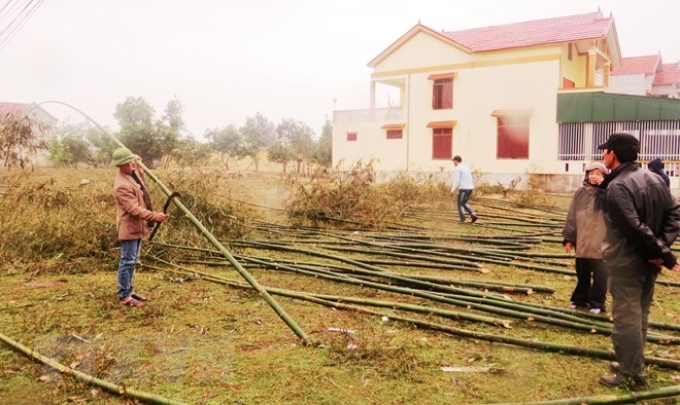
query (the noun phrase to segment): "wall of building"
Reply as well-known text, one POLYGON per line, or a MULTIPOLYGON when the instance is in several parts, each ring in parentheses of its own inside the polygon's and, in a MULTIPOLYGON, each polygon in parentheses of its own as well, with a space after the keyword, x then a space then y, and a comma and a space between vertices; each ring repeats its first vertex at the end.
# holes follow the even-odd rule
POLYGON ((643 74, 617 75, 610 77, 610 84, 607 90, 610 93, 625 94, 645 96, 651 89, 651 81, 643 74))
POLYGON ((397 78, 407 83, 402 101, 404 132, 402 140, 387 140, 380 123, 334 123, 334 164, 344 157, 346 165, 358 159, 367 160, 373 157, 380 160, 379 170, 390 171, 407 169, 415 171, 440 172, 450 168, 450 160, 432 160, 432 130, 427 124, 434 121, 456 121, 453 131, 453 155, 460 154, 466 162, 487 172, 508 173, 523 173, 529 170, 549 172, 563 172, 562 166, 555 158, 557 151, 556 93, 561 84, 560 68, 561 46, 557 45, 470 55, 426 33, 419 33, 409 40, 377 65, 373 76, 374 80, 397 78), (501 159, 496 159, 497 119, 491 113, 496 110, 531 110, 529 159, 501 159), (455 72, 453 110, 432 110, 432 80, 428 79, 429 74, 455 72), (346 132, 358 132, 358 142, 346 142, 346 132))

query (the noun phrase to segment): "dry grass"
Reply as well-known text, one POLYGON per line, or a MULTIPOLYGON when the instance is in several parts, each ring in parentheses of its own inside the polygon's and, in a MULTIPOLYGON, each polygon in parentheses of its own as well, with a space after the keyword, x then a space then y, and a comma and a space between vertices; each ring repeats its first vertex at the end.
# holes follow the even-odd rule
MULTIPOLYGON (((0 228, 3 245, 0 255, 0 332, 79 370, 113 382, 193 404, 444 404, 522 402, 620 392, 597 385, 597 378, 608 371, 605 361, 456 337, 365 314, 331 309, 279 296, 274 298, 312 339, 322 346, 306 348, 264 300, 253 292, 143 266, 135 277, 135 286, 153 298, 144 309, 120 307, 116 298, 116 266, 118 253, 113 238, 114 207, 109 193, 114 171, 93 169, 85 171, 47 171, 16 181, 5 175, 0 184, 13 184, 0 201, 0 228), (442 366, 492 367, 497 373, 442 373, 442 366), (352 334, 328 331, 334 327, 354 330, 352 334), (91 183, 79 185, 85 176, 91 183)), ((315 251, 299 233, 278 234, 262 228, 259 221, 287 221, 279 211, 262 208, 280 206, 286 188, 276 174, 233 176, 208 170, 197 175, 186 172, 156 173, 164 182, 183 194, 182 200, 226 244, 229 239, 300 239, 292 245, 315 251)), ((16 404, 56 403, 121 404, 134 403, 63 377, 1 345, 0 350, 0 396, 16 404)), ((444 195, 436 201, 436 192, 420 202, 419 217, 395 218, 404 225, 424 227, 427 235, 454 233, 477 235, 508 233, 491 224, 522 216, 511 207, 496 209, 478 203, 479 225, 457 224, 453 203, 444 195), (437 206, 449 204, 450 212, 426 210, 425 205, 437 206)), ((480 280, 498 280, 554 287, 555 293, 512 297, 516 300, 565 307, 575 280, 559 275, 485 263, 488 274, 389 266, 391 271, 480 280)), ((608 350, 611 346, 609 338, 516 319, 512 330, 431 316, 403 314, 465 329, 608 350)), ((431 305, 420 299, 296 274, 248 268, 262 285, 314 292, 431 305)), ((172 217, 157 236, 159 242, 209 247, 173 207, 172 217)), ((659 285, 653 315, 655 321, 676 323, 680 312, 676 288, 659 285)), ((145 264, 152 264, 154 255, 175 261, 200 255, 146 244, 143 259, 145 264)), ((325 261, 304 255, 249 249, 240 249, 240 253, 304 261, 325 261)), ((675 372, 651 366, 648 372, 654 388, 672 385, 675 372)), ((230 267, 183 265, 239 282, 243 279, 230 267)), ((649 345, 649 354, 678 358, 676 347, 649 345)), ((560 252, 558 244, 540 244, 531 251, 560 252)), ((155 206, 162 206, 164 196, 151 186, 155 206)), ((418 194, 419 185, 410 185, 410 194, 418 194)), ((675 274, 664 274, 664 279, 677 280, 675 274)), ((436 304, 454 311, 466 309, 436 304)), ((358 259, 364 255, 344 254, 358 259)))

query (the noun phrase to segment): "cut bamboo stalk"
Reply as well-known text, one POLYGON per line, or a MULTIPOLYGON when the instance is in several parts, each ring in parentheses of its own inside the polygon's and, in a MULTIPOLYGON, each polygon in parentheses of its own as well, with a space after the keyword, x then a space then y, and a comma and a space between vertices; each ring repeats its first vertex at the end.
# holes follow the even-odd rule
POLYGON ((53 359, 42 355, 34 350, 27 347, 0 333, 0 340, 8 346, 24 355, 50 367, 64 374, 71 376, 84 383, 96 386, 112 394, 142 401, 151 404, 182 405, 187 405, 187 404, 169 399, 156 395, 140 391, 124 386, 105 381, 81 372, 61 364, 53 359))

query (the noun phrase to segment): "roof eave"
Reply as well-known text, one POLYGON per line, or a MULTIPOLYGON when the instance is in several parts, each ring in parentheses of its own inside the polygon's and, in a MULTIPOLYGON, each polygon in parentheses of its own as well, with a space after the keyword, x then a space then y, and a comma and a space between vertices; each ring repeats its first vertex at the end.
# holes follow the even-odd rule
POLYGON ((369 62, 367 66, 373 68, 374 68, 382 61, 402 46, 418 33, 423 32, 430 35, 451 45, 458 48, 463 51, 470 54, 473 52, 468 48, 440 33, 420 23, 418 23, 369 62))

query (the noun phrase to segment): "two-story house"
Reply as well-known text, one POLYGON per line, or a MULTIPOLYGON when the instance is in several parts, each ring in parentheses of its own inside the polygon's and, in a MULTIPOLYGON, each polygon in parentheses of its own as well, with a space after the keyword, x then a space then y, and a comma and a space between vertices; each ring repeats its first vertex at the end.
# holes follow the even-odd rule
MULTIPOLYGON (((383 172, 404 171, 439 172, 452 170, 451 157, 461 155, 464 161, 482 172, 489 181, 505 181, 530 171, 547 174, 555 189, 569 189, 577 186, 585 163, 601 156, 595 147, 613 130, 622 130, 628 127, 619 122, 623 111, 617 108, 621 96, 604 94, 611 81, 610 71, 621 66, 621 54, 614 19, 598 12, 451 32, 438 32, 419 23, 368 63, 372 67, 370 108, 365 110, 335 111, 333 123, 333 162, 348 165, 357 160, 378 159, 377 170, 383 172), (399 107, 376 108, 376 85, 393 86, 399 93, 399 107), (611 107, 618 115, 599 114, 601 105, 606 112, 611 107), (608 126, 596 121, 607 117, 608 126)), ((641 100, 622 100, 636 109, 641 100)), ((630 120, 635 121, 647 116, 632 114, 630 120)), ((678 111, 672 110, 680 120, 680 103, 678 111)))

